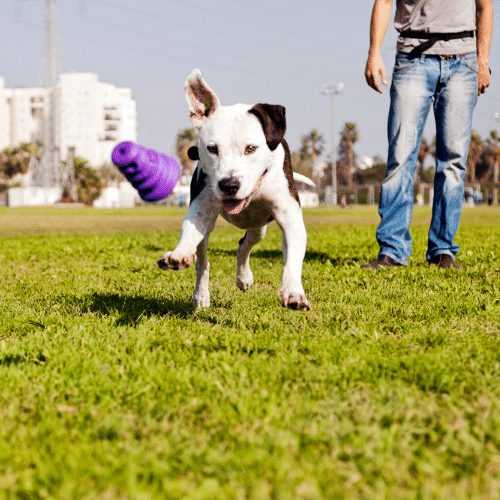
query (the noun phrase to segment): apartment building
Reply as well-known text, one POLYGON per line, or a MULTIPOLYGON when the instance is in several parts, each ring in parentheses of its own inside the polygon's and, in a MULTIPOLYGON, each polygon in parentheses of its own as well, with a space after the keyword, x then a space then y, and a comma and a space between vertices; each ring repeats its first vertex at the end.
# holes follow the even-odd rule
POLYGON ((100 82, 97 75, 92 73, 69 73, 60 75, 57 86, 53 89, 35 88, 5 88, 4 82, 0 78, 0 148, 17 145, 23 142, 43 142, 44 134, 44 127, 50 127, 54 145, 61 159, 65 161, 69 148, 74 147, 77 155, 84 157, 94 166, 98 167, 110 162, 110 155, 114 145, 123 140, 137 140, 137 118, 136 105, 130 89, 117 87, 111 84, 100 82))

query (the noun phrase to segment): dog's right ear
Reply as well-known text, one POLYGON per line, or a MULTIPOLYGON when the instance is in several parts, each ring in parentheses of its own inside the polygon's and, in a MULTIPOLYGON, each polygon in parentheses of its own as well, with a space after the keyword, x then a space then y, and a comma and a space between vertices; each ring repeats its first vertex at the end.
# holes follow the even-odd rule
POLYGON ((203 78, 199 69, 194 69, 188 76, 185 83, 185 92, 193 127, 197 128, 201 127, 206 119, 217 109, 220 104, 220 102, 215 92, 211 89, 203 78))

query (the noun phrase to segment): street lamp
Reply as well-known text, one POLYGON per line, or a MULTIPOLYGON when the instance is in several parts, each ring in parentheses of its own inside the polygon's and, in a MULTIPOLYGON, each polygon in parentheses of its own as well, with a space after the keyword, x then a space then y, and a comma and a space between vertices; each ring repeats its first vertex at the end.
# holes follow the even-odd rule
POLYGON ((334 114, 335 97, 343 93, 344 87, 344 83, 340 82, 338 83, 327 83, 322 86, 321 91, 322 95, 329 97, 330 101, 329 131, 330 139, 330 150, 329 155, 332 166, 332 184, 326 194, 326 202, 333 205, 337 205, 338 200, 337 177, 336 152, 335 149, 335 137, 334 114))

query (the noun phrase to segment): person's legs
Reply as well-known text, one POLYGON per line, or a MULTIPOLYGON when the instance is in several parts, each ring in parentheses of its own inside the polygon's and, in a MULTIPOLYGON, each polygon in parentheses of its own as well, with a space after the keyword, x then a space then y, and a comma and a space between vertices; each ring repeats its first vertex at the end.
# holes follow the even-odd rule
POLYGON ((413 56, 397 54, 391 89, 391 103, 388 124, 388 134, 389 146, 386 176, 382 185, 379 209, 381 221, 377 230, 377 238, 380 248, 379 259, 383 256, 387 256, 401 264, 406 264, 411 253, 412 247, 409 226, 411 220, 414 196, 413 180, 421 137, 439 77, 439 62, 437 58, 413 56))
POLYGON ((459 249, 454 240, 459 225, 464 197, 464 184, 466 172, 468 152, 471 134, 473 113, 477 100, 477 66, 475 53, 450 59, 442 59, 441 79, 435 99, 434 108, 436 123, 436 171, 434 185, 433 213, 429 232, 427 258, 429 262, 436 261, 439 255, 445 254, 454 257, 459 249))

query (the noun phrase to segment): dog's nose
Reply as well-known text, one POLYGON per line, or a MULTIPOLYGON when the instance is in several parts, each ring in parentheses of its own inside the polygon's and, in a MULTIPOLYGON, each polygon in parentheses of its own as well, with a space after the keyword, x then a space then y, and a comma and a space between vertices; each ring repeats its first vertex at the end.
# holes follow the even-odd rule
POLYGON ((234 196, 238 191, 240 187, 240 181, 235 177, 229 177, 221 180, 218 184, 220 191, 226 195, 230 196, 234 196))

